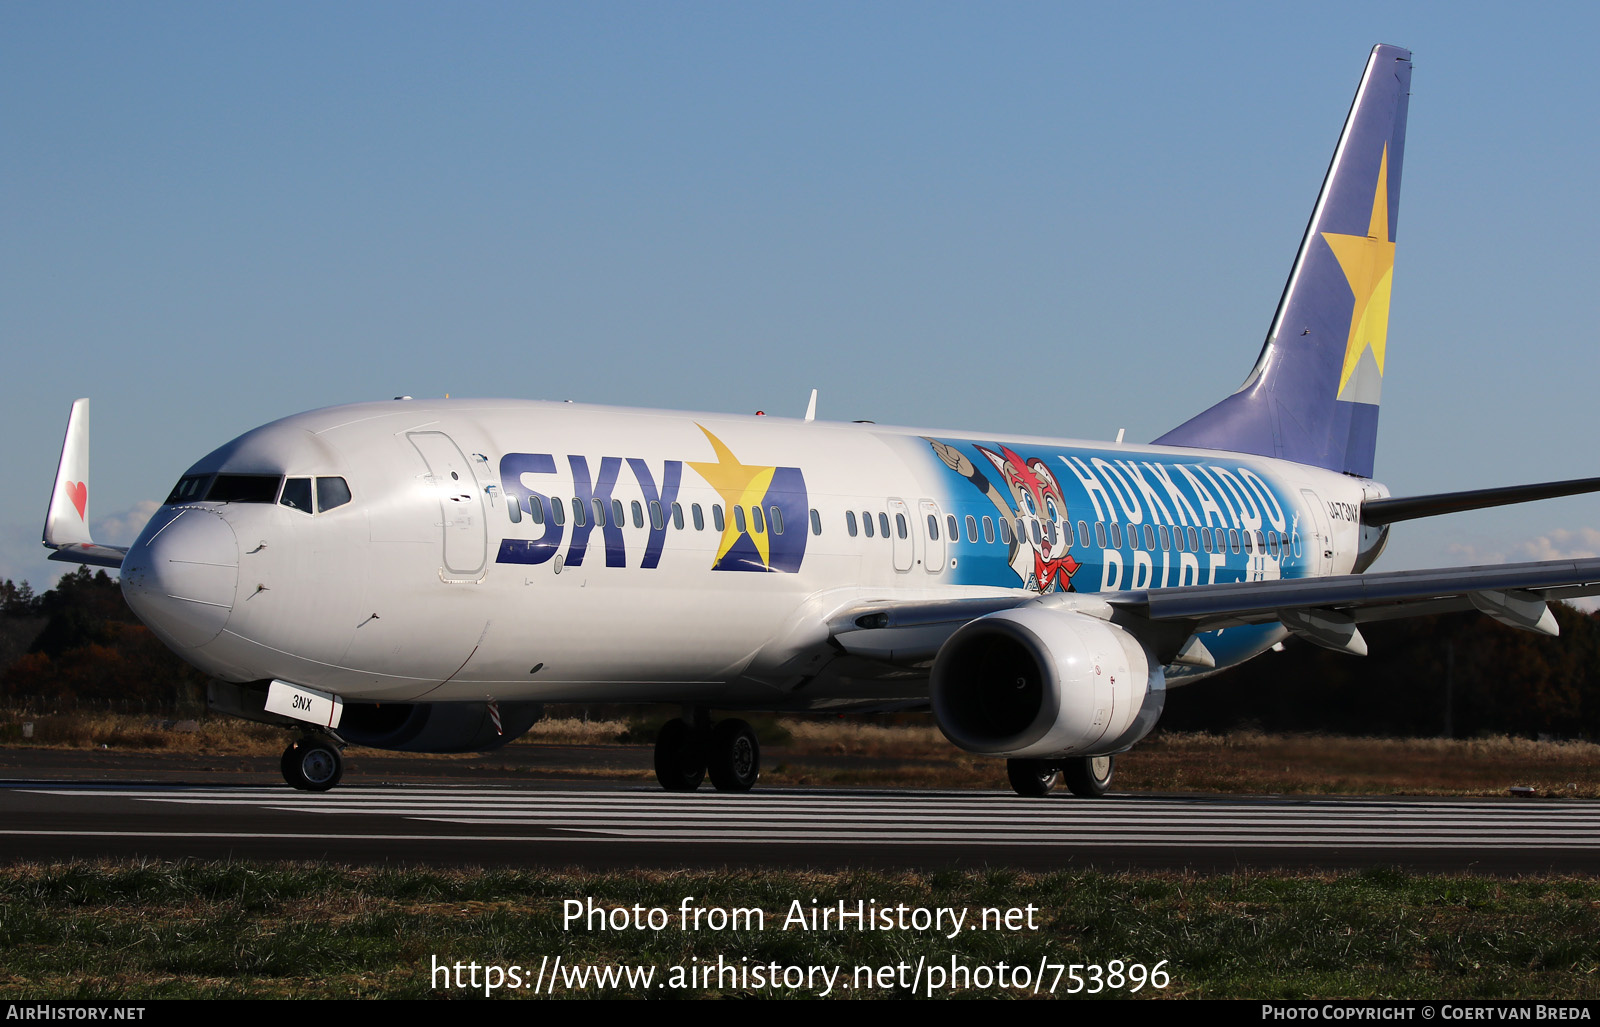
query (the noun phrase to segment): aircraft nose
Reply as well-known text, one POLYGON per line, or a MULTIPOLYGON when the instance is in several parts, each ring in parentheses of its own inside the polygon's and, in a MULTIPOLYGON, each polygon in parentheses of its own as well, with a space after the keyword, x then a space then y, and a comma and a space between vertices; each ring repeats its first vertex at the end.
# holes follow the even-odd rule
POLYGON ((194 508, 160 512, 126 555, 121 572, 122 590, 130 607, 151 630, 177 648, 196 648, 219 636, 231 614, 237 587, 239 555, 238 541, 229 523, 212 511, 194 508))

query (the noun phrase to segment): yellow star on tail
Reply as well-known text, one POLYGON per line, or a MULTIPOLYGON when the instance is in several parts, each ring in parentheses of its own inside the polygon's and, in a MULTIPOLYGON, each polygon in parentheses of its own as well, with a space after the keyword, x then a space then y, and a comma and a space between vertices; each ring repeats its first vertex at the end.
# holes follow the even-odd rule
POLYGON ((763 564, 770 564, 767 532, 756 533, 749 530, 752 526, 747 522, 747 530, 742 532, 737 528, 733 507, 744 507, 749 518, 748 508, 760 506, 770 486, 777 467, 742 465, 723 442, 702 426, 697 424, 710 442, 717 456, 717 463, 688 462, 719 494, 728 506, 724 529, 713 566, 721 561, 743 535, 750 537, 763 564))
POLYGON ((1387 149, 1385 145, 1380 165, 1367 236, 1322 233, 1340 265, 1354 294, 1355 302, 1339 386, 1339 398, 1345 398, 1346 388, 1358 365, 1363 350, 1370 349, 1381 380, 1384 367, 1387 323, 1390 301, 1395 245, 1390 239, 1388 219, 1389 207, 1387 188, 1387 149))

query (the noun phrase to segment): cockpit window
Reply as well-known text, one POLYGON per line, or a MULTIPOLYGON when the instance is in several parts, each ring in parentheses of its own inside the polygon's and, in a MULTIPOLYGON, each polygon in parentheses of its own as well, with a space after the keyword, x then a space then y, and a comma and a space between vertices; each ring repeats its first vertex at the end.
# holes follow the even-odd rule
POLYGON ((274 504, 278 499, 279 485, 282 479, 278 476, 231 474, 218 474, 204 497, 208 502, 229 503, 233 502, 274 504))
POLYGON ((195 502, 199 500, 204 494, 206 486, 212 476, 208 474, 184 476, 175 486, 165 501, 167 505, 195 502))
POLYGON ((318 477, 316 481, 317 503, 318 512, 324 512, 349 503, 352 497, 346 481, 341 477, 318 477))
POLYGON ((280 500, 280 504, 309 514, 313 513, 312 502, 312 479, 291 477, 286 480, 280 500))

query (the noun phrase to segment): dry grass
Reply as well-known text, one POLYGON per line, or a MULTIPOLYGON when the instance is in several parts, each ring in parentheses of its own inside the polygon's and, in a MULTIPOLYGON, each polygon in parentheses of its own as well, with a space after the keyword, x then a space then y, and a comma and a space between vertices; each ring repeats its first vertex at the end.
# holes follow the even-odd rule
POLYGON ((65 749, 93 749, 154 750, 202 755, 275 755, 283 750, 285 733, 281 728, 229 718, 178 720, 107 713, 72 712, 46 715, 6 714, 0 721, 0 744, 65 749), (33 723, 33 738, 23 738, 23 724, 33 723))
MULTIPOLYGON (((1600 797, 1600 745, 1578 741, 1539 741, 1505 737, 1463 740, 1358 738, 1314 735, 1278 735, 1247 731, 1224 735, 1158 732, 1118 760, 1116 789, 1126 791, 1317 794, 1505 795, 1511 786, 1529 787, 1540 796, 1600 797)), ((766 751, 763 781, 767 785, 941 788, 1006 788, 1004 762, 955 750, 926 715, 893 718, 787 717, 757 724, 766 751)), ((32 717, 34 738, 22 740, 20 715, 0 715, 0 744, 65 749, 112 749, 217 756, 238 755, 277 756, 289 735, 284 729, 226 718, 207 718, 187 724, 94 712, 32 717)), ((652 773, 638 765, 638 752, 653 736, 652 725, 638 720, 559 717, 539 722, 517 745, 619 747, 615 767, 591 758, 560 771, 562 776, 635 781, 651 780, 652 773)), ((472 761, 483 757, 467 754, 412 758, 472 761)), ((502 769, 516 776, 529 770, 510 761, 502 769)), ((490 755, 485 770, 499 766, 490 755)))

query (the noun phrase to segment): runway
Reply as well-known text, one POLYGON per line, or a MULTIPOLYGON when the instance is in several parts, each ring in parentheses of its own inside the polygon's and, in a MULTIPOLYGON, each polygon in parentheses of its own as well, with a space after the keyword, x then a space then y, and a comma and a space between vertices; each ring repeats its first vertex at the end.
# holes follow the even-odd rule
POLYGON ((766 790, 747 794, 667 793, 652 789, 431 786, 346 787, 326 794, 297 793, 281 786, 87 785, 57 782, 0 782, 0 850, 8 860, 117 857, 333 860, 359 864, 526 865, 603 867, 842 866, 900 867, 1007 866, 1037 870, 1087 866, 1213 869, 1244 866, 1339 867, 1390 864, 1420 869, 1509 873, 1594 870, 1600 848, 1600 802, 1124 795, 1086 801, 1063 794, 1025 800, 1006 793, 837 790, 766 790))

